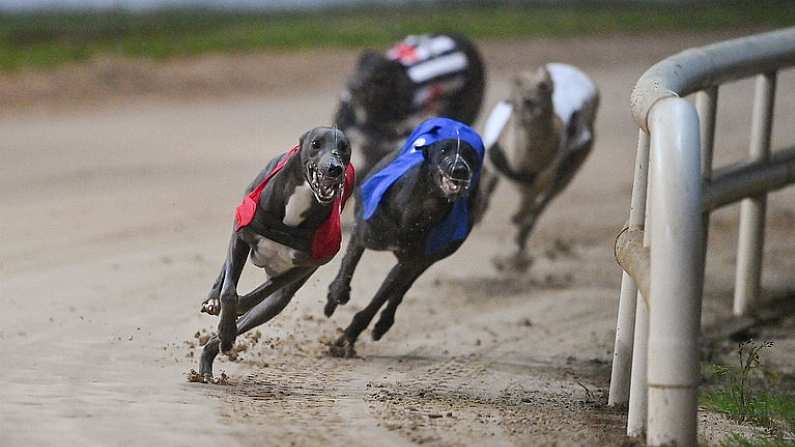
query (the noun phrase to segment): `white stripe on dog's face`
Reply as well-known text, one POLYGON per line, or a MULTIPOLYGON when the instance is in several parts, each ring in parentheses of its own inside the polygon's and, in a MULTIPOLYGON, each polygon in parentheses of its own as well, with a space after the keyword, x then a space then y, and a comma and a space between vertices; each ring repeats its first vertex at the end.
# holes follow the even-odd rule
POLYGON ((284 225, 297 226, 303 222, 305 212, 312 206, 312 202, 315 200, 313 191, 307 182, 303 181, 300 185, 296 187, 292 194, 288 199, 285 209, 285 216, 283 220, 284 225))

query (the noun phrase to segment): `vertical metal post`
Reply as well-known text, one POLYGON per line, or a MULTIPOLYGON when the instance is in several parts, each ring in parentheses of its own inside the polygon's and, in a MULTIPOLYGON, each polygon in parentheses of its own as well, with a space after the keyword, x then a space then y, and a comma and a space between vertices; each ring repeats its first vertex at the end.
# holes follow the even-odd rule
POLYGON ((628 406, 627 435, 633 437, 641 437, 645 433, 647 413, 647 363, 649 318, 648 299, 638 292, 636 301, 635 326, 633 349, 631 361, 632 365, 630 383, 630 392, 628 406))
MULTIPOLYGON (((635 325, 635 319, 637 288, 633 280, 627 273, 623 271, 616 329, 608 404, 609 406, 624 405, 628 403, 629 398, 630 376, 635 325)), ((642 129, 639 133, 628 225, 632 229, 644 230, 648 176, 649 137, 642 129)))
POLYGON ((698 116, 694 107, 686 100, 679 98, 665 98, 655 104, 649 115, 649 125, 651 133, 651 196, 649 200, 651 211, 651 293, 654 298, 649 310, 648 371, 648 408, 647 445, 697 445, 697 389, 699 381, 699 351, 698 346, 701 312, 701 295, 704 275, 701 165, 698 116))
MULTIPOLYGON (((745 199, 741 203, 734 303, 734 315, 747 315, 758 299, 760 289, 766 206, 766 193, 759 196, 745 199)), ((755 97, 753 109, 750 149, 750 161, 768 162, 770 153, 770 138, 772 127, 774 100, 776 81, 776 72, 757 75, 755 97)))
MULTIPOLYGON (((710 182, 712 177, 713 153, 716 118, 718 95, 718 86, 713 86, 697 93, 696 98, 696 105, 699 116, 700 128, 701 162, 701 174, 706 183, 710 182)), ((708 215, 704 216, 708 219, 708 215)))
MULTIPOLYGON (((697 93, 696 98, 696 107, 699 115, 700 131, 701 163, 701 173, 704 185, 708 187, 712 178, 712 173, 714 146, 714 141, 718 96, 718 86, 713 86, 697 93)), ((704 242, 703 252, 704 258, 702 262, 706 263, 706 251, 708 242, 710 215, 710 211, 704 211, 703 216, 704 242)))
MULTIPOLYGON (((648 399, 647 386, 647 374, 649 323, 649 309, 651 297, 645 297, 638 291, 636 300, 635 317, 635 326, 631 364, 630 391, 628 406, 627 435, 633 437, 642 437, 646 430, 647 406, 648 399)), ((644 248, 650 246, 650 234, 653 223, 653 216, 651 216, 651 206, 647 205, 645 215, 645 227, 643 241, 644 248)), ((649 169, 647 189, 647 203, 651 201, 652 193, 652 175, 649 169)), ((652 165, 650 159, 648 166, 652 165)))

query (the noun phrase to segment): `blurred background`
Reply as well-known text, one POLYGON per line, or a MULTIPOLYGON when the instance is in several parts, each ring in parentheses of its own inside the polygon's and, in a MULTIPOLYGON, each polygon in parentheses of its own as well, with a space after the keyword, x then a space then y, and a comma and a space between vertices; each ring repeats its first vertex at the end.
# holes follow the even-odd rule
POLYGON ((63 99, 105 100, 124 92, 136 94, 159 93, 165 94, 243 92, 275 86, 257 77, 250 58, 236 59, 240 69, 213 73, 205 57, 203 70, 191 70, 180 64, 146 65, 156 62, 171 62, 217 55, 286 54, 300 49, 341 50, 369 47, 382 48, 406 35, 430 31, 462 33, 478 41, 504 41, 539 38, 562 39, 615 36, 637 36, 666 33, 739 35, 757 30, 770 29, 795 23, 795 9, 790 1, 687 1, 683 0, 573 1, 532 0, 492 1, 270 0, 0 0, 0 97, 5 105, 30 105, 45 100, 51 104, 63 99), (20 73, 33 73, 35 80, 19 78, 20 73), (164 67, 171 67, 168 74, 163 73, 164 67))
POLYGON ((155 58, 165 58, 226 51, 247 52, 269 49, 289 49, 311 47, 355 47, 364 45, 381 46, 407 34, 430 30, 463 32, 475 39, 503 39, 542 36, 558 37, 675 31, 699 32, 785 26, 795 21, 795 9, 790 1, 737 1, 731 2, 667 0, 596 1, 566 0, 460 1, 427 0, 384 1, 374 0, 61 0, 0 0, 0 69, 56 66, 67 62, 84 61, 98 55, 155 58))

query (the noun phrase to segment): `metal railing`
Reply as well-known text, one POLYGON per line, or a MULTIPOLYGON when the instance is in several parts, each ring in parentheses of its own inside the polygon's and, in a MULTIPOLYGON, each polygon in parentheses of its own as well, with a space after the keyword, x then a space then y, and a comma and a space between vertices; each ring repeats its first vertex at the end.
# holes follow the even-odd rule
POLYGON ((710 211, 742 199, 734 303, 734 313, 741 316, 753 308, 759 296, 767 193, 795 182, 795 147, 770 154, 770 142, 777 71, 795 65, 795 27, 687 50, 655 64, 639 79, 632 94, 631 110, 640 129, 628 225, 616 241, 616 257, 623 269, 609 401, 609 405, 628 405, 627 435, 646 436, 647 445, 695 445, 697 429, 697 390, 700 372, 698 341, 700 331, 706 238, 710 211), (711 168, 719 85, 723 83, 756 75, 749 161, 717 170, 711 168), (696 93, 695 106, 682 97, 696 93))

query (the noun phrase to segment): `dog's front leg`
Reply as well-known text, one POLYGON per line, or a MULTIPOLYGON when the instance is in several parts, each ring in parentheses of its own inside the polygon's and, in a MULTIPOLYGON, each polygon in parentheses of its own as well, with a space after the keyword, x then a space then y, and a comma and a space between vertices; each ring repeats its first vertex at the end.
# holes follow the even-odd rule
POLYGON ((326 317, 331 317, 336 309, 337 305, 344 305, 349 301, 351 289, 350 284, 353 274, 358 264, 365 249, 364 245, 360 242, 356 236, 356 229, 354 228, 352 236, 347 248, 337 275, 330 285, 328 290, 327 301, 324 310, 326 317))
POLYGON ((519 185, 520 197, 520 201, 518 209, 513 215, 511 219, 512 223, 518 225, 528 218, 529 214, 531 213, 536 200, 537 195, 538 195, 535 189, 532 185, 519 185))
POLYGON ((202 303, 201 312, 210 314, 211 315, 217 315, 220 311, 220 293, 224 281, 226 266, 225 262, 219 274, 210 291, 207 298, 202 303))
POLYGON ((518 263, 528 259, 525 252, 528 239, 543 212, 554 198, 565 189, 590 153, 592 142, 586 141, 566 154, 560 162, 550 183, 537 194, 528 194, 527 199, 522 205, 526 210, 524 216, 517 222, 519 229, 516 239, 517 249, 515 256, 518 263))
POLYGON ((396 278, 393 292, 389 298, 387 303, 372 331, 372 336, 373 340, 380 340, 385 333, 391 328, 394 322, 395 314, 405 295, 413 284, 432 263, 421 261, 415 261, 409 265, 404 274, 396 278))
POLYGON ((224 279, 220 296, 221 305, 220 320, 218 327, 218 334, 220 341, 220 346, 222 353, 232 349, 237 335, 237 329, 236 325, 238 297, 237 292, 237 283, 246 261, 250 248, 248 244, 244 241, 235 233, 231 238, 225 265, 224 279))
POLYGON ((516 222, 518 229, 515 240, 516 246, 516 250, 514 254, 502 260, 504 268, 520 272, 524 272, 532 265, 533 259, 527 253, 527 242, 537 223, 541 215, 552 200, 560 191, 560 189, 555 189, 554 184, 539 194, 530 196, 533 200, 523 204, 527 208, 522 220, 516 222))
MULTIPOLYGON (((263 300, 239 318, 235 324, 236 335, 240 335, 251 329, 268 321, 281 312, 290 301, 297 291, 306 281, 317 268, 301 268, 293 270, 301 270, 304 275, 275 292, 263 300)), ((206 381, 212 377, 212 369, 214 360, 219 352, 220 340, 218 336, 213 336, 204 347, 200 359, 200 374, 206 381)))
POLYGON ((354 347, 356 340, 361 333, 370 323, 378 311, 391 296, 396 295, 403 296, 416 278, 417 273, 412 280, 407 280, 411 275, 412 267, 402 263, 398 263, 390 272, 376 293, 367 307, 355 314, 350 324, 336 341, 330 350, 331 354, 338 357, 355 357, 356 353, 354 347))
MULTIPOLYGON (((221 304, 220 299, 221 291, 225 282, 227 266, 229 259, 229 252, 220 272, 212 287, 207 297, 202 303, 201 311, 213 315, 219 315, 221 308, 221 304)), ((236 285, 239 280, 240 275, 242 272, 242 267, 237 271, 237 275, 231 279, 236 285)), ((243 256, 244 261, 250 250, 246 244, 246 252, 243 256)))
POLYGON ((496 268, 501 271, 525 272, 532 263, 532 258, 526 254, 526 249, 527 241, 532 230, 535 224, 537 202, 538 196, 533 188, 522 187, 520 206, 512 220, 517 228, 517 231, 514 239, 515 243, 515 248, 513 253, 501 256, 494 256, 493 261, 496 268))

